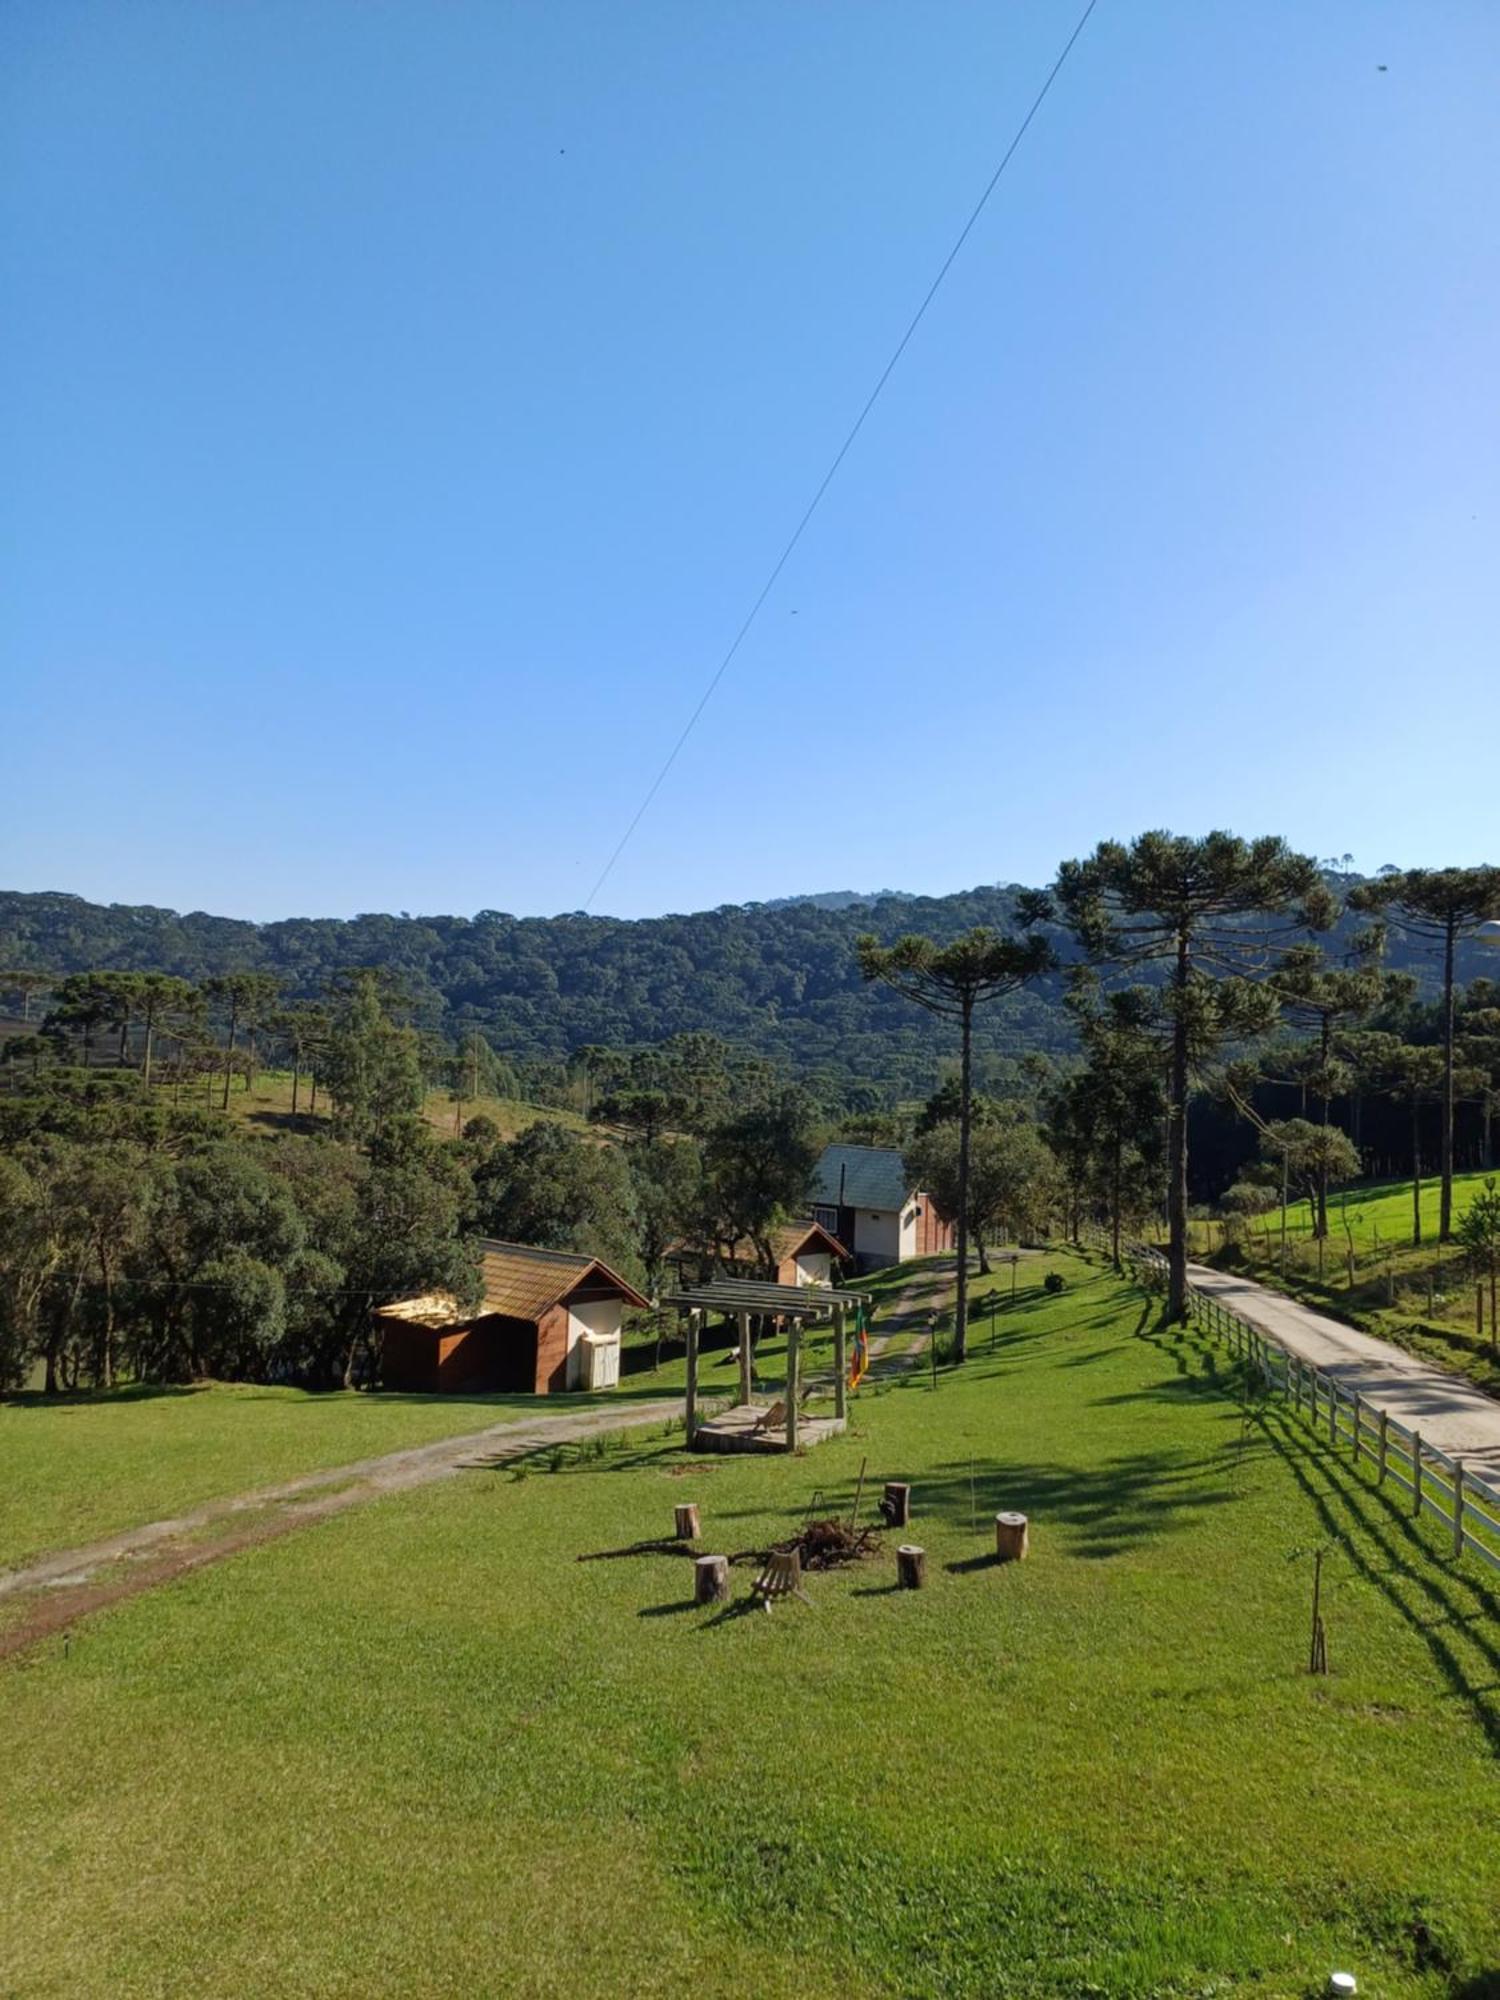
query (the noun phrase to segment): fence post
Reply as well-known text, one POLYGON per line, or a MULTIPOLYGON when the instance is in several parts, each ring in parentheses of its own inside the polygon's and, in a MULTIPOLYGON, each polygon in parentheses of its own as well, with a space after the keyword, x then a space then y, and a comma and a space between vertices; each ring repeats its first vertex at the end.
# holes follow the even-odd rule
POLYGON ((1378 1455, 1378 1485, 1384 1485, 1387 1473, 1388 1441, 1388 1413, 1382 1409, 1379 1420, 1378 1455))
POLYGON ((1464 1546, 1463 1512, 1464 1500, 1464 1464, 1462 1458, 1454 1460, 1453 1475, 1453 1552, 1455 1560, 1462 1557, 1464 1546))
POLYGON ((1353 1397, 1352 1411, 1353 1417, 1352 1448, 1352 1461, 1357 1467, 1361 1448, 1361 1418, 1362 1398, 1357 1390, 1353 1397))
POLYGON ((1413 1515, 1419 1518, 1422 1510, 1422 1440, 1419 1432, 1414 1432, 1411 1445, 1413 1472, 1413 1515))
POLYGON ((1329 1396, 1329 1430, 1330 1442, 1336 1447, 1338 1435, 1338 1402, 1339 1392, 1337 1382, 1330 1376, 1328 1380, 1329 1396))

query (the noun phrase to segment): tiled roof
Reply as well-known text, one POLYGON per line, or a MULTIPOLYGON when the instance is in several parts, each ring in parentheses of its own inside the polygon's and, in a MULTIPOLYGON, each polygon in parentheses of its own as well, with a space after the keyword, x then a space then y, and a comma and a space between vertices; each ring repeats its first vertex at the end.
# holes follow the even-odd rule
POLYGON ((849 1145, 831 1145, 826 1147, 813 1173, 812 1201, 825 1206, 841 1205, 872 1210, 900 1210, 912 1188, 900 1150, 849 1145))
MULTIPOLYGON (((821 1251, 842 1259, 849 1257, 849 1251, 831 1232, 809 1217, 775 1227, 770 1231, 769 1242, 773 1257, 778 1264, 808 1243, 815 1252, 821 1251)), ((669 1257, 699 1256, 714 1259, 720 1255, 720 1245, 705 1240, 683 1237, 669 1245, 665 1254, 669 1257)), ((754 1265, 759 1254, 753 1241, 748 1237, 737 1240, 729 1253, 732 1262, 754 1265)))
POLYGON ((461 1313, 451 1295, 431 1294, 381 1307, 381 1314, 432 1328, 493 1313, 534 1321, 591 1275, 604 1285, 616 1289, 627 1304, 645 1308, 650 1302, 600 1260, 588 1256, 482 1239, 480 1243, 483 1298, 471 1313, 461 1313))
POLYGON ((772 1231, 771 1246, 778 1263, 795 1254, 805 1245, 810 1245, 814 1253, 824 1252, 840 1258, 847 1258, 849 1253, 843 1244, 830 1232, 814 1221, 805 1220, 786 1224, 772 1231))

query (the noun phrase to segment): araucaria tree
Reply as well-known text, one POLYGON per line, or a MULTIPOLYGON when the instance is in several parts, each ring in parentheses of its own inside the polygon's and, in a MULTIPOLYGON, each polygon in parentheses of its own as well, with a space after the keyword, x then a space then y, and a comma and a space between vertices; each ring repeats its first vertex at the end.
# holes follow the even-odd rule
POLYGON ((1467 1251, 1477 1278, 1488 1278, 1490 1340, 1491 1354, 1500 1358, 1500 1318, 1496 1315, 1500 1304, 1500 1188, 1494 1176, 1487 1176, 1482 1190, 1474 1197, 1457 1230, 1457 1239, 1467 1251))
POLYGON ((975 1009, 1050 971, 1056 962, 1050 944, 1032 928, 1050 915, 1050 904, 1044 896, 1027 895, 1018 899, 1017 914, 1026 928, 1023 935, 1007 936, 981 926, 942 946, 920 935, 907 935, 886 948, 869 934, 856 940, 860 969, 866 981, 880 980, 930 1012, 957 1023, 960 1037, 959 1177, 956 1223, 958 1272, 953 1359, 961 1362, 966 1355, 969 1198, 972 1114, 972 1029, 975 1009))
MULTIPOLYGON (((1330 965, 1319 948, 1310 942, 1296 945, 1283 958, 1273 978, 1284 1014, 1313 1031, 1313 1039, 1300 1053, 1294 1067, 1296 1079, 1320 1107, 1320 1125, 1329 1127, 1332 1101, 1350 1090, 1356 1077, 1341 1039, 1382 1002, 1386 984, 1373 960, 1379 934, 1371 933, 1356 941, 1356 955, 1364 961, 1350 968, 1330 965)), ((1328 1235, 1328 1193, 1331 1165, 1339 1156, 1336 1146, 1313 1149, 1322 1166, 1311 1191, 1315 1235, 1320 1241, 1328 1235)))
POLYGON ((1442 1038, 1444 1070, 1441 1122, 1439 1240, 1447 1243, 1453 1236, 1452 1189, 1454 1166, 1456 1005, 1456 957, 1459 944, 1477 933, 1486 923, 1500 919, 1500 867, 1417 869, 1384 876, 1356 888, 1349 900, 1356 907, 1387 916, 1401 929, 1442 954, 1442 1038))
POLYGON ((1167 1084, 1169 1319, 1187 1319, 1188 1102, 1195 1077, 1228 1046, 1268 1029, 1277 1017, 1278 997, 1266 981, 1279 955, 1300 931, 1328 928, 1336 910, 1313 858, 1293 853, 1279 836, 1246 841, 1221 831, 1195 839, 1154 830, 1128 845, 1105 841, 1086 859, 1065 863, 1058 874, 1057 899, 1092 962, 1135 974, 1162 963, 1168 974, 1159 1002, 1168 1055, 1167 1084))
POLYGON ((1067 1004, 1078 1026, 1086 1062, 1051 1094, 1047 1134, 1071 1190, 1075 1217, 1085 1198, 1107 1218, 1113 1262, 1120 1267, 1124 1224, 1146 1213, 1160 1199, 1161 1137, 1165 1109, 1164 1072, 1156 994, 1145 988, 1131 988, 1101 997, 1091 974, 1075 982, 1067 1004))

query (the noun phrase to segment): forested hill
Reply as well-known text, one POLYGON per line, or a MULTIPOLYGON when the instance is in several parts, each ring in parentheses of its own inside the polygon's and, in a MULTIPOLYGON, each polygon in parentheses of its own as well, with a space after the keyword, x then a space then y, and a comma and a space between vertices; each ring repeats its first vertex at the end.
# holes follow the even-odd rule
MULTIPOLYGON (((846 903, 841 895, 631 921, 579 914, 524 919, 486 910, 471 918, 365 915, 350 919, 291 919, 265 924, 143 906, 97 905, 67 894, 0 892, 0 966, 60 973, 89 970, 162 970, 196 980, 231 970, 266 969, 282 977, 289 998, 312 997, 342 968, 380 965, 399 975, 423 1024, 454 1038, 477 1026, 499 1052, 518 1062, 560 1059, 583 1044, 628 1045, 702 1028, 780 1058, 802 1075, 875 1084, 884 1093, 927 1090, 953 1041, 945 1027, 886 989, 862 985, 852 943, 865 930, 888 939, 910 930, 948 938, 975 924, 1008 925, 1016 889, 990 886, 939 898, 890 893, 846 903)), ((1066 1048, 1071 1040, 1055 978, 983 1012, 978 1047, 990 1058, 1066 1048)), ((1426 962, 1397 948, 1390 959, 1428 971, 1426 962)))
MULTIPOLYGON (((1014 891, 992 887, 940 898, 883 895, 830 909, 828 897, 631 921, 580 914, 524 919, 489 910, 472 917, 363 915, 350 920, 292 919, 264 924, 149 907, 102 906, 65 894, 0 893, 0 967, 49 971, 163 970, 196 980, 228 970, 266 969, 282 977, 290 997, 313 997, 340 968, 379 965, 399 974, 424 1024, 455 1037, 475 1025, 512 1060, 557 1059, 584 1044, 620 1046, 703 1028, 782 1059, 799 1072, 928 1089, 949 1039, 940 1025, 886 989, 863 986, 854 961, 853 940, 865 930, 890 938, 912 929, 947 937, 977 923, 1007 924, 1014 891)), ((1063 1047, 1069 1041, 1057 981, 991 1009, 981 1032, 991 1053, 1063 1047)))

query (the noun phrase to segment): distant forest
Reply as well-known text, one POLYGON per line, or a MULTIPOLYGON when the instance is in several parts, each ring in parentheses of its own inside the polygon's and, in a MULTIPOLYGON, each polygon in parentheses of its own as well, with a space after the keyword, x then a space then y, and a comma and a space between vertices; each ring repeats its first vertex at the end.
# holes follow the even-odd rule
MULTIPOLYGON (((987 886, 943 897, 835 895, 631 921, 578 914, 526 919, 486 910, 472 917, 361 915, 351 920, 295 918, 264 924, 145 906, 99 905, 68 894, 0 892, 0 966, 55 972, 158 971, 195 981, 250 970, 275 973, 288 1001, 316 999, 348 968, 377 967, 398 977, 416 1024, 457 1044, 477 1029, 522 1078, 530 1067, 550 1069, 581 1048, 637 1046, 702 1029, 778 1062, 813 1088, 825 1103, 866 1104, 926 1096, 953 1051, 950 1031, 885 987, 862 983, 852 945, 862 931, 889 940, 912 930, 946 941, 975 925, 1010 926, 1017 887, 987 886)), ((975 1028, 981 1071, 995 1077, 1028 1053, 1060 1055, 1075 1047, 1059 974, 982 1011, 975 1028)), ((1436 990, 1436 962, 1398 932, 1391 937, 1386 965, 1415 973, 1425 991, 1436 990)), ((1493 972, 1495 954, 1476 943, 1463 949, 1460 980, 1493 972)), ((1061 960, 1077 956, 1068 934, 1052 933, 1061 960)), ((1334 874, 1330 886, 1345 894, 1361 878, 1334 874)))

